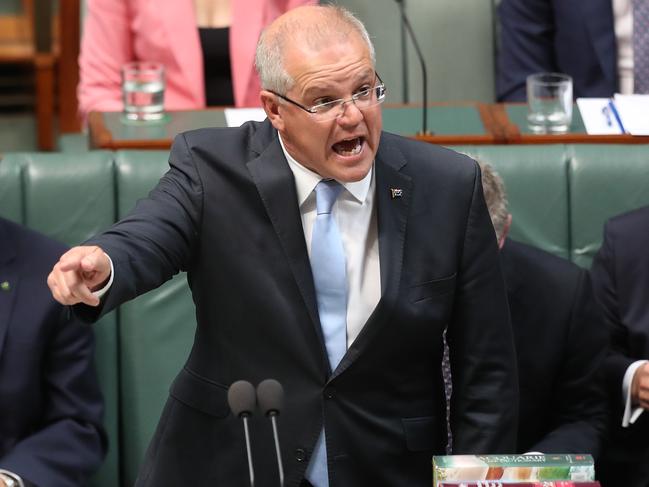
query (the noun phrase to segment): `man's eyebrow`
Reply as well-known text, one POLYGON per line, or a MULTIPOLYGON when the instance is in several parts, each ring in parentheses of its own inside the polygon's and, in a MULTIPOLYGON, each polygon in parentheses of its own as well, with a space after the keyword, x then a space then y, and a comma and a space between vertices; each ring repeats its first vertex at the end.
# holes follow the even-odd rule
MULTIPOLYGON (((304 93, 304 98, 308 98, 311 96, 320 95, 327 92, 336 90, 339 86, 335 83, 329 83, 320 85, 307 88, 304 93)), ((375 70, 368 70, 356 76, 356 83, 372 82, 375 75, 375 70)))

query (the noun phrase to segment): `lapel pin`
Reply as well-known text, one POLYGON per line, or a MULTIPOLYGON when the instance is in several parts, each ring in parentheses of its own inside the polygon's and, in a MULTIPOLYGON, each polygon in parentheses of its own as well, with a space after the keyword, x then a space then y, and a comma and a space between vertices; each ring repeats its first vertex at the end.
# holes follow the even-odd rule
POLYGON ((403 194, 403 190, 399 188, 390 188, 391 196, 392 199, 399 198, 401 198, 403 194))
POLYGON ((0 283, 0 289, 3 291, 9 291, 10 289, 10 283, 7 281, 2 281, 4 282, 0 283))

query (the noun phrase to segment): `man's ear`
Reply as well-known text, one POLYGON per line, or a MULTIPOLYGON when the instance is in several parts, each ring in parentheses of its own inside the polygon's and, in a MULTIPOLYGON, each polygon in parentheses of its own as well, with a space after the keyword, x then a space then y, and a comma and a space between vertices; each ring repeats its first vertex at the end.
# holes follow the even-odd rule
POLYGON ((512 221, 512 215, 508 213, 503 229, 502 233, 499 239, 498 240, 498 245, 499 249, 502 249, 510 229, 512 221))
POLYGON ((279 98, 271 92, 264 90, 260 91, 260 97, 263 108, 269 120, 278 132, 283 132, 285 126, 282 115, 279 111, 279 98))

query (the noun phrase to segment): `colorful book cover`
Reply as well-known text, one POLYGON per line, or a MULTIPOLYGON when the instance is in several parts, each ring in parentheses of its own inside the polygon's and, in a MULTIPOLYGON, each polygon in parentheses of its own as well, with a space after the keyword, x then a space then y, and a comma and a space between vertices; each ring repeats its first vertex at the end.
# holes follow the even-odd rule
POLYGON ((461 455, 439 456, 433 457, 433 474, 434 486, 443 481, 468 481, 489 480, 512 481, 548 481, 555 480, 594 481, 594 464, 591 455, 549 454, 547 455, 461 455))
POLYGON ((488 480, 482 481, 478 480, 478 481, 454 482, 439 482, 436 487, 602 487, 598 481, 590 482, 577 482, 561 480, 551 481, 523 482, 510 482, 492 481, 488 480))

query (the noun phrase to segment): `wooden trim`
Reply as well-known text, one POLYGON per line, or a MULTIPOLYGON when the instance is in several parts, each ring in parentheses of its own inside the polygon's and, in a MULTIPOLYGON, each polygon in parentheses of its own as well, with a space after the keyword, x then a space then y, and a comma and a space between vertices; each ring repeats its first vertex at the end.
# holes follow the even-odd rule
POLYGON ((59 128, 61 133, 72 133, 81 131, 81 123, 78 113, 77 89, 79 78, 78 58, 80 49, 80 0, 64 0, 59 3, 60 47, 60 53, 58 65, 58 94, 59 128))
POLYGON ((90 149, 113 149, 112 135, 105 125, 102 112, 92 111, 88 114, 88 121, 89 143, 90 149))
POLYGON ((492 145, 497 143, 492 135, 414 135, 409 138, 439 145, 492 145))
POLYGON ((46 53, 36 54, 34 61, 36 82, 36 111, 37 133, 38 148, 41 150, 54 150, 54 144, 54 74, 55 58, 52 54, 46 53))
POLYGON ((599 144, 603 143, 614 144, 649 144, 649 136, 633 136, 628 134, 618 135, 614 134, 608 135, 568 134, 524 134, 515 140, 511 140, 509 144, 519 144, 523 145, 536 144, 599 144))

